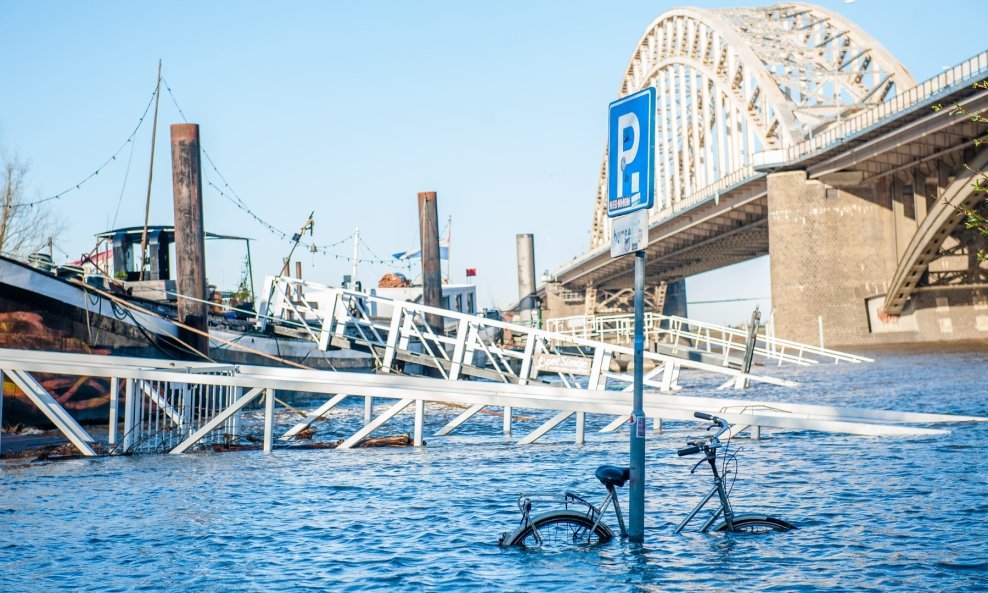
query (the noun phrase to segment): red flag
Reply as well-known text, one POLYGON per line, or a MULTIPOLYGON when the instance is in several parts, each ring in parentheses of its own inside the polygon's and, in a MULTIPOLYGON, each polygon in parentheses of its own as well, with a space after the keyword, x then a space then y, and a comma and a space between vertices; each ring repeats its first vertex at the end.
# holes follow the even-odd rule
POLYGON ((476 275, 476 268, 467 268, 466 271, 466 277, 475 277, 476 275))

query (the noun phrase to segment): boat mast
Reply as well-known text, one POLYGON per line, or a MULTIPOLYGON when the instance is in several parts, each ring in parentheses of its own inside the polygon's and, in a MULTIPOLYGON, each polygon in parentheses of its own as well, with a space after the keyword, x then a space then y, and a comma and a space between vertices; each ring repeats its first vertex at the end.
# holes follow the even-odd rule
POLYGON ((359 251, 359 227, 356 227, 354 235, 354 245, 351 280, 350 287, 351 290, 355 290, 357 279, 357 270, 359 251))
POLYGON ((161 75, 162 62, 159 58, 155 96, 155 107, 153 120, 151 150, 149 172, 143 231, 142 232, 139 280, 143 281, 146 263, 147 238, 148 230, 148 223, 153 172, 156 131, 160 93, 161 75))
POLYGON ((312 237, 314 224, 313 215, 314 217, 314 211, 312 211, 307 219, 298 232, 292 236, 293 245, 288 256, 285 260, 281 275, 286 277, 289 276, 290 262, 294 252, 307 229, 312 237))

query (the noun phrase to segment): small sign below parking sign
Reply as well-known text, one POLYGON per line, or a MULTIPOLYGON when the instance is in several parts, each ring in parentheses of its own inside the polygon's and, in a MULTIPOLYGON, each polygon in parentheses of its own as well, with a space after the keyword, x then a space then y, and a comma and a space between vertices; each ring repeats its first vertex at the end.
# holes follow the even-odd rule
POLYGON ((644 249, 647 245, 648 225, 648 210, 642 210, 611 218, 611 246, 610 253, 612 257, 616 257, 644 249))

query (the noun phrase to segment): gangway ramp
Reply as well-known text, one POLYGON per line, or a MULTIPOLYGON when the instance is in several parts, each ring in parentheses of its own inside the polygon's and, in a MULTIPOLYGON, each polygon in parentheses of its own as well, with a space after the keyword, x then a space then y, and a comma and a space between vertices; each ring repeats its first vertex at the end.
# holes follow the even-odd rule
MULTIPOLYGON (((263 404, 263 450, 271 452, 275 437, 288 438, 317 421, 333 423, 332 409, 349 398, 371 398, 389 402, 385 410, 345 437, 337 449, 348 449, 409 408, 414 408, 414 443, 422 446, 427 412, 448 415, 448 409, 426 404, 476 405, 554 411, 558 414, 576 414, 575 443, 584 443, 586 413, 627 420, 632 408, 631 393, 620 391, 588 390, 538 384, 497 383, 476 381, 454 382, 432 378, 217 364, 0 349, 0 372, 32 387, 45 401, 41 409, 85 455, 108 453, 181 453, 212 444, 236 443, 244 427, 239 415, 249 406, 263 404), (55 399, 45 397, 38 374, 95 378, 110 384, 113 404, 123 395, 125 430, 119 436, 116 418, 112 420, 105 439, 98 439, 80 426, 65 427, 55 420, 66 414, 55 399), (325 400, 309 417, 284 431, 274 431, 278 391, 308 392, 325 400)), ((988 419, 970 416, 884 411, 722 398, 696 398, 653 392, 645 394, 644 413, 651 419, 692 420, 694 411, 715 413, 740 426, 819 431, 878 436, 929 435, 945 434, 944 429, 909 425, 983 421, 988 419)), ((557 426, 550 421, 526 434, 518 443, 532 443, 557 426)))
MULTIPOLYGON (((654 348, 674 356, 700 355, 698 359, 728 366, 744 356, 748 330, 694 320, 685 317, 646 312, 643 319, 646 348, 654 348)), ((756 333, 754 356, 756 360, 777 365, 792 364, 804 366, 822 363, 856 363, 875 362, 871 358, 864 356, 778 338, 770 333, 756 333)), ((548 329, 556 333, 612 343, 630 343, 633 337, 633 314, 577 316, 548 319, 546 323, 548 329)))
MULTIPOLYGON (((316 341, 321 349, 342 348, 359 349, 369 352, 375 359, 378 372, 414 374, 417 368, 431 368, 434 374, 448 380, 472 378, 504 383, 524 384, 552 381, 572 389, 608 390, 625 388, 633 382, 633 370, 617 366, 617 358, 631 359, 634 353, 630 346, 559 333, 405 301, 399 301, 286 277, 266 277, 258 307, 257 325, 262 331, 273 325, 275 330, 316 341)), ((677 353, 644 352, 644 386, 662 391, 678 391, 688 379, 680 374, 683 370, 719 375, 729 379, 724 385, 742 386, 749 382, 792 387, 795 382, 761 373, 750 373, 677 353)))

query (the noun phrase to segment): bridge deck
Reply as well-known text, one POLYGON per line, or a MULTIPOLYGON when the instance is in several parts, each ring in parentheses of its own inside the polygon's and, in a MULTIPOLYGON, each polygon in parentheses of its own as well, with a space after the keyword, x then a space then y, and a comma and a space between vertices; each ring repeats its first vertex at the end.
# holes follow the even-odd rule
MULTIPOLYGON (((275 435, 274 419, 278 390, 288 390, 321 394, 329 398, 302 421, 280 434, 288 439, 324 416, 350 396, 391 401, 389 408, 375 418, 367 418, 363 426, 342 441, 337 448, 350 448, 405 410, 414 405, 414 444, 422 446, 427 403, 502 407, 507 413, 506 420, 511 423, 511 408, 559 411, 556 416, 518 441, 532 443, 572 415, 576 415, 576 442, 583 443, 585 414, 601 414, 618 418, 611 426, 620 425, 631 411, 631 393, 619 391, 579 390, 557 386, 505 384, 486 382, 453 382, 425 378, 248 366, 232 367, 226 365, 2 349, 0 353, 0 371, 36 394, 38 406, 85 456, 107 453, 163 452, 180 453, 211 444, 235 442, 242 432, 240 413, 248 405, 264 402, 264 450, 271 451, 275 435), (124 433, 119 436, 115 417, 104 440, 98 439, 67 417, 65 410, 37 383, 37 374, 109 379, 115 407, 121 384, 124 398, 124 433)), ((646 394, 644 413, 652 419, 692 420, 694 411, 717 413, 739 427, 771 427, 779 429, 823 431, 865 435, 925 435, 945 433, 942 429, 904 425, 988 420, 976 417, 909 413, 720 398, 693 398, 657 393, 646 394)))

